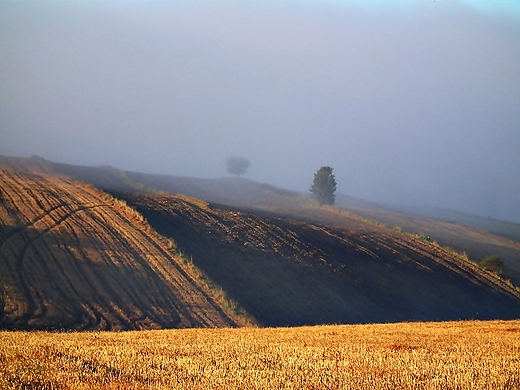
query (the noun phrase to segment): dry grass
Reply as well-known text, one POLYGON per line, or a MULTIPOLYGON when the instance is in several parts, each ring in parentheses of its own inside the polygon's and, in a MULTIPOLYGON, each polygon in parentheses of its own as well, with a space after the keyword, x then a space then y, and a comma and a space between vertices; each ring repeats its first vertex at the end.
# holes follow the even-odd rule
POLYGON ((251 329, 194 329, 151 331, 74 333, 0 332, 0 387, 7 389, 259 389, 513 389, 520 389, 520 321, 497 321, 489 322, 411 323, 376 325, 251 329))

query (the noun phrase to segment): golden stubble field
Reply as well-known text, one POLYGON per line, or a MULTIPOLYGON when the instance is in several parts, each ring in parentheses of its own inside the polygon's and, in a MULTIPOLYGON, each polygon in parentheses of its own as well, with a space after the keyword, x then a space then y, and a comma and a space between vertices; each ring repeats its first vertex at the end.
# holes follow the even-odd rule
POLYGON ((483 322, 466 322, 385 324, 381 325, 327 326, 284 328, 195 329, 116 332, 51 333, 41 332, 0 332, 0 388, 5 389, 495 389, 520 389, 520 321, 497 321, 483 322))

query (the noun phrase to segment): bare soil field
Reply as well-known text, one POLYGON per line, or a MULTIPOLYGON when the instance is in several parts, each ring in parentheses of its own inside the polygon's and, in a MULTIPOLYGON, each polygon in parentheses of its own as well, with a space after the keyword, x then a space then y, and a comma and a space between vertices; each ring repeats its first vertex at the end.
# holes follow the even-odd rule
POLYGON ((118 194, 131 206, 138 210, 159 233, 174 240, 177 247, 199 268, 263 326, 293 326, 332 323, 353 323, 474 319, 509 319, 520 318, 520 293, 498 278, 481 270, 472 262, 435 244, 374 224, 341 210, 311 206, 299 209, 298 219, 280 218, 277 213, 255 211, 255 213, 211 204, 183 196, 160 195, 118 194), (325 226, 309 220, 329 223, 325 226))
MULTIPOLYGON (((111 167, 83 167, 49 162, 38 158, 31 158, 31 163, 93 184, 108 191, 151 193, 163 191, 191 196, 210 202, 257 212, 269 212, 280 217, 287 217, 325 225, 337 225, 345 227, 345 221, 349 224, 353 224, 353 219, 338 218, 336 213, 313 207, 311 203, 296 193, 245 179, 228 178, 218 179, 206 179, 119 171, 111 167)), ((520 286, 520 225, 453 212, 429 211, 434 217, 428 217, 397 211, 387 207, 338 194, 336 206, 361 217, 407 232, 428 236, 433 240, 458 252, 466 254, 472 261, 477 262, 489 256, 497 256, 505 262, 504 278, 511 280, 515 285, 520 286)), ((27 161, 17 163, 27 166, 27 161)))
POLYGON ((174 254, 172 246, 158 236, 140 215, 120 201, 90 185, 81 184, 69 178, 45 173, 0 168, 0 329, 131 329, 176 327, 235 326, 234 322, 216 302, 205 285, 189 273, 180 256, 174 254))
MULTIPOLYGON (((504 261, 504 277, 511 280, 515 285, 520 286, 520 242, 473 227, 458 223, 381 209, 355 209, 351 208, 348 210, 361 217, 382 223, 390 227, 396 227, 404 231, 430 237, 441 245, 449 247, 458 252, 464 253, 472 260, 476 262, 490 256, 497 256, 504 261)), ((519 226, 510 223, 514 228, 519 226)))
POLYGON ((414 321, 520 319, 520 292, 509 283, 479 268, 465 257, 434 242, 372 222, 343 209, 315 204, 294 193, 243 179, 208 180, 123 173, 111 167, 89 168, 50 163, 42 159, 0 158, 5 168, 0 173, 0 327, 11 329, 129 329, 232 326, 254 323, 264 326, 290 326, 414 321), (56 173, 56 169, 112 187, 114 196, 56 173), (205 195, 214 203, 179 195, 169 195, 150 188, 174 189, 205 195))
POLYGON ((92 389, 271 389, 415 389, 514 390, 520 388, 520 321, 502 321, 482 322, 462 322, 324 326, 291 328, 188 329, 117 332, 56 333, 38 332, 0 332, 0 388, 10 389, 73 390, 92 389))
POLYGON ((351 228, 354 218, 347 220, 333 212, 341 208, 364 219, 366 219, 408 232, 428 236, 433 240, 458 252, 466 254, 472 261, 477 262, 489 256, 499 256, 505 264, 504 277, 511 280, 515 285, 520 286, 520 225, 506 222, 449 213, 441 214, 457 218, 456 222, 399 212, 383 206, 358 200, 351 203, 348 196, 337 196, 336 208, 329 210, 313 207, 311 203, 297 194, 270 186, 242 179, 224 179, 216 180, 187 178, 162 175, 127 173, 128 177, 152 187, 172 193, 179 193, 203 199, 209 202, 250 210, 254 212, 270 212, 274 215, 307 221, 313 223, 345 227, 345 222, 351 228))

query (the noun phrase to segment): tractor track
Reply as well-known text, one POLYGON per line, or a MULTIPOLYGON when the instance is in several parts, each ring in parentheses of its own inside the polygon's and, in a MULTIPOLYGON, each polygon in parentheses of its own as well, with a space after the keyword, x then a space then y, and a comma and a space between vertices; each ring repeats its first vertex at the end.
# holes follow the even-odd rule
POLYGON ((0 169, 0 327, 23 329, 134 329, 151 328, 236 326, 236 324, 215 301, 206 287, 195 281, 174 256, 158 240, 158 236, 124 204, 92 187, 76 183, 70 179, 41 173, 16 172, 9 169, 0 169))
POLYGON ((213 297, 213 293, 195 276, 185 262, 187 258, 263 326, 286 326, 339 323, 450 320, 457 319, 507 319, 520 317, 520 294, 508 285, 439 245, 377 225, 334 208, 320 208, 302 202, 251 209, 212 204, 180 195, 106 194, 91 186, 77 183, 68 178, 39 172, 17 172, 0 169, 0 328, 127 329, 230 326, 237 325, 213 297), (185 258, 173 254, 164 237, 171 239, 185 258))

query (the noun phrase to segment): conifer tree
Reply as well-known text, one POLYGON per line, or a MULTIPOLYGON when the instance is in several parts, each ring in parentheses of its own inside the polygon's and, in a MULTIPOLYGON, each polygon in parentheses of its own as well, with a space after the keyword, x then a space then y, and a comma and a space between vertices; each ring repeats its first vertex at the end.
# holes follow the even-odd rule
POLYGON ((310 190, 312 198, 318 201, 320 205, 326 204, 333 205, 335 200, 336 183, 335 178, 333 174, 333 168, 326 166, 322 166, 314 175, 314 180, 310 190))

